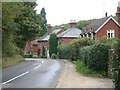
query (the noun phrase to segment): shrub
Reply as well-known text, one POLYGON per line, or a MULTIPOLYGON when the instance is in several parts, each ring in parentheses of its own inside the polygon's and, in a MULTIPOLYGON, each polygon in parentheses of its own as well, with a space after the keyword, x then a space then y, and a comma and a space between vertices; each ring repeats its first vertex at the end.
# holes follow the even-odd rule
POLYGON ((70 55, 69 54, 69 50, 70 44, 68 43, 62 43, 64 44, 60 44, 58 47, 58 58, 65 59, 69 59, 70 55))
POLYGON ((114 45, 116 46, 114 49, 115 53, 114 54, 114 59, 113 62, 114 60, 113 65, 113 74, 114 80, 113 80, 115 85, 115 89, 118 90, 120 89, 120 39, 117 44, 118 45, 114 45))
POLYGON ((57 59, 57 55, 53 53, 51 56, 52 59, 57 59))
POLYGON ((108 52, 109 46, 104 44, 96 44, 96 45, 85 47, 82 49, 81 50, 81 59, 83 59, 83 61, 86 65, 88 67, 94 70, 99 71, 107 71, 108 65, 108 52))
POLYGON ((92 49, 92 46, 85 46, 87 47, 80 48, 81 53, 80 51, 79 56, 80 58, 83 62, 87 67, 89 60, 90 56, 90 52, 91 50, 89 49, 92 49))
POLYGON ((57 46, 58 42, 57 37, 55 33, 54 33, 50 35, 49 42, 49 50, 50 58, 53 53, 57 54, 57 46))
POLYGON ((64 43, 58 46, 59 57, 62 58, 66 59, 75 60, 79 59, 79 55, 80 51, 79 48, 84 46, 88 46, 94 44, 94 41, 89 39, 90 38, 82 38, 74 40, 72 42, 68 43, 64 43))
POLYGON ((83 74, 91 76, 104 77, 108 76, 107 75, 106 72, 102 71, 98 72, 99 71, 94 71, 85 66, 85 64, 80 60, 76 60, 78 61, 73 61, 73 62, 76 66, 77 73, 78 72, 83 73, 83 74))
POLYGON ((34 56, 30 54, 31 55, 24 55, 24 58, 32 58, 34 56))

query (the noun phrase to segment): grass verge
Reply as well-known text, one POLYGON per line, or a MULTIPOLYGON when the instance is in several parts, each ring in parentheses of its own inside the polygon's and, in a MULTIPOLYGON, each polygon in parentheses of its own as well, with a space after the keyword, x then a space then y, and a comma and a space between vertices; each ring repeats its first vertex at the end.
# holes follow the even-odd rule
POLYGON ((18 64, 18 63, 23 61, 24 60, 22 56, 20 55, 16 55, 12 57, 3 57, 2 60, 2 68, 3 68, 13 65, 18 64))
POLYGON ((100 77, 107 77, 107 72, 103 71, 99 72, 98 71, 94 71, 85 66, 84 62, 83 64, 82 61, 78 60, 77 61, 73 61, 73 62, 76 66, 76 68, 77 72, 81 73, 87 76, 100 77))

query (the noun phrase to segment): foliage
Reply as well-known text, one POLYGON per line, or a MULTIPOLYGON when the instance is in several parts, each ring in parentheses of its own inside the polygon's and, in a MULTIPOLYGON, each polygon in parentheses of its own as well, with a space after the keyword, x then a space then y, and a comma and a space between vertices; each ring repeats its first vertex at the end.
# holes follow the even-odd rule
POLYGON ((14 65, 18 63, 23 61, 25 59, 20 55, 14 55, 16 56, 8 57, 3 57, 2 60, 2 68, 8 67, 9 66, 14 65))
POLYGON ((90 45, 94 44, 94 41, 93 41, 88 38, 80 38, 82 39, 78 39, 73 41, 69 43, 67 43, 61 44, 58 48, 58 50, 60 58, 71 59, 71 60, 75 60, 79 59, 79 55, 80 51, 79 53, 79 48, 81 48, 81 47, 90 45))
POLYGON ((70 54, 70 58, 71 60, 75 60, 79 59, 79 52, 80 54, 79 48, 83 47, 84 46, 88 46, 94 44, 94 41, 88 38, 80 38, 82 39, 74 40, 74 41, 70 43, 70 51, 69 49, 70 54))
MULTIPOLYGON (((92 22, 97 20, 99 19, 92 19, 88 20, 82 20, 78 21, 77 26, 77 28, 81 29, 81 30, 86 26, 90 24, 92 22)), ((62 27, 63 25, 65 30, 69 28, 69 26, 70 28, 69 23, 65 24, 62 24, 62 27)), ((56 25, 52 28, 55 30, 61 28, 61 25, 56 25)))
POLYGON ((115 46, 114 51, 114 58, 113 62, 114 60, 113 65, 113 70, 114 78, 115 90, 119 90, 120 88, 120 38, 118 42, 115 46))
POLYGON ((88 25, 92 22, 97 20, 99 19, 91 19, 89 20, 84 20, 80 21, 77 23, 77 27, 82 30, 82 29, 88 25))
POLYGON ((53 53, 51 56, 52 59, 57 59, 57 55, 53 53))
POLYGON ((115 38, 109 39, 111 38, 103 37, 101 38, 100 38, 95 42, 99 44, 99 43, 108 44, 112 49, 114 46, 117 42, 115 38))
POLYGON ((46 13, 44 8, 42 8, 40 14, 39 15, 40 21, 41 31, 40 36, 43 36, 47 31, 47 26, 46 13))
POLYGON ((24 2, 23 6, 24 6, 20 14, 19 13, 15 19, 15 23, 16 22, 19 29, 16 34, 17 34, 16 43, 17 44, 19 48, 23 49, 25 45, 26 42, 34 39, 40 34, 40 27, 39 29, 40 25, 39 16, 37 15, 35 9, 34 11, 36 4, 35 2, 24 2))
POLYGON ((28 55, 24 55, 24 58, 32 58, 34 56, 30 54, 28 55))
POLYGON ((8 2, 7 3, 3 2, 2 5, 2 48, 3 52, 2 53, 3 57, 6 56, 10 56, 8 57, 12 56, 18 52, 18 50, 19 50, 14 42, 15 37, 16 37, 15 35, 17 28, 15 21, 14 23, 14 18, 15 18, 17 14, 21 13, 21 11, 22 3, 18 3, 8 2))
POLYGON ((85 47, 79 51, 81 51, 81 58, 85 63, 87 66, 88 67, 96 71, 107 71, 108 69, 108 49, 110 48, 109 45, 103 44, 96 44, 92 46, 85 47))
POLYGON ((49 50, 50 58, 53 53, 56 54, 57 54, 57 43, 58 45, 57 35, 54 33, 50 35, 49 42, 49 50))
POLYGON ((79 72, 85 75, 92 76, 102 77, 106 77, 107 75, 107 73, 103 71, 97 72, 99 71, 94 71, 85 66, 85 64, 80 60, 76 60, 78 61, 74 61, 72 62, 76 65, 76 69, 78 73, 79 72))
POLYGON ((58 47, 58 58, 65 59, 70 59, 69 51, 70 45, 70 43, 62 43, 64 44, 60 44, 58 47))

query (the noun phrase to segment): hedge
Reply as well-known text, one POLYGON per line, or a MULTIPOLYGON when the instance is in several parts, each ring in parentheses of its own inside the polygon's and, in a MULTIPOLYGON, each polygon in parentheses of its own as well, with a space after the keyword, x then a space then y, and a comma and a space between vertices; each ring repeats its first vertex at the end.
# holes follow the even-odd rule
POLYGON ((120 39, 119 39, 117 44, 115 45, 114 52, 114 57, 113 62, 114 60, 113 65, 113 74, 114 80, 113 80, 115 85, 115 89, 118 90, 120 89, 120 39))
POLYGON ((60 44, 58 47, 58 58, 65 59, 70 59, 69 51, 70 43, 63 43, 65 44, 60 44))
POLYGON ((58 46, 58 51, 60 58, 68 59, 72 60, 76 60, 80 58, 79 57, 80 50, 78 49, 84 46, 87 46, 95 44, 94 43, 94 41, 89 39, 90 38, 81 38, 76 40, 75 40, 69 43, 64 43, 58 46))
POLYGON ((49 52, 50 58, 53 53, 56 54, 57 54, 57 46, 58 44, 57 35, 54 33, 50 35, 49 42, 49 52))
POLYGON ((108 45, 104 44, 96 44, 92 46, 85 47, 81 49, 80 50, 81 54, 80 52, 81 60, 83 60, 83 61, 88 68, 89 66, 89 68, 94 70, 97 71, 107 71, 108 69, 108 50, 110 47, 108 45))

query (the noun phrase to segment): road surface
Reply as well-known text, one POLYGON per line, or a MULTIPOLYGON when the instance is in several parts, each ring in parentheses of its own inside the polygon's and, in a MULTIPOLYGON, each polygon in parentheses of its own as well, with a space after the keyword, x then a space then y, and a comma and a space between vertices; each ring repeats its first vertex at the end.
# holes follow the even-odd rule
POLYGON ((23 62, 17 65, 7 68, 3 69, 2 74, 2 87, 5 88, 55 88, 58 82, 58 80, 60 76, 60 74, 64 66, 63 62, 59 60, 55 60, 39 59, 26 59, 25 62, 23 62))

